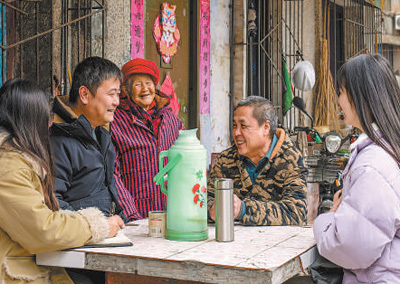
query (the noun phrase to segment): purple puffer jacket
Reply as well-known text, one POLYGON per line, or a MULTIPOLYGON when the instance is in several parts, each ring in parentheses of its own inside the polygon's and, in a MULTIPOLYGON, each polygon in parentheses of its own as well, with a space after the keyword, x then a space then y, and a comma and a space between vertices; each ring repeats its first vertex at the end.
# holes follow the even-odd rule
POLYGON ((396 162, 384 149, 377 145, 364 134, 361 134, 353 149, 347 166, 343 174, 343 185, 342 201, 337 211, 323 214, 317 217, 314 224, 314 234, 320 254, 345 269, 343 283, 400 283, 400 170, 396 162))

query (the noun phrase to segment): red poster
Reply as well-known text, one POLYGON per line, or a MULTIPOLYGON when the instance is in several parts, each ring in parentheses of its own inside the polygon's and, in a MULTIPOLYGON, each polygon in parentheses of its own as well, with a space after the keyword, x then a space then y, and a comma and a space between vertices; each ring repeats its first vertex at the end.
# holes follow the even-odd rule
POLYGON ((210 114, 210 0, 201 0, 200 3, 200 71, 200 77, 199 75, 200 83, 200 114, 210 114))
POLYGON ((144 4, 144 0, 131 0, 131 59, 138 58, 144 58, 144 4))

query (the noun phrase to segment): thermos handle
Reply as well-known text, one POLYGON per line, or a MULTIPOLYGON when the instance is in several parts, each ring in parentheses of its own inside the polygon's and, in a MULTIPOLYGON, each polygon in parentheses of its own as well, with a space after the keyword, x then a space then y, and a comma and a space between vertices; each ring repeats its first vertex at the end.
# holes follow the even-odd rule
POLYGON ((182 159, 182 155, 179 153, 172 159, 169 160, 167 165, 163 168, 163 158, 167 156, 168 152, 169 151, 161 151, 159 155, 159 170, 158 174, 154 177, 153 181, 155 181, 157 185, 161 185, 161 190, 165 195, 169 195, 167 194, 167 190, 165 187, 165 183, 169 177, 165 174, 169 171, 182 159))
MULTIPOLYGON (((167 171, 165 171, 162 176, 161 179, 162 180, 155 183, 160 185, 161 192, 167 195, 167 190, 165 186, 165 182, 166 182, 168 178, 167 171)), ((160 152, 159 157, 159 174, 164 168, 163 163, 164 157, 167 157, 169 150, 164 151, 160 152)), ((168 166, 169 164, 165 165, 168 166)))
POLYGON ((159 155, 159 166, 160 172, 163 167, 163 162, 164 158, 168 156, 168 154, 169 150, 165 150, 167 151, 161 151, 159 155))

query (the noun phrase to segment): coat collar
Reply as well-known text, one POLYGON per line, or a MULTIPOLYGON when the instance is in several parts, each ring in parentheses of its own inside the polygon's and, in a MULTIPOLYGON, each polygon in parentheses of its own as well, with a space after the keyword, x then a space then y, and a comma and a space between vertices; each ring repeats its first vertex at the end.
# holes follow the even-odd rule
POLYGON ((53 110, 55 114, 54 121, 53 125, 51 126, 50 131, 52 136, 60 136, 73 137, 79 140, 87 148, 89 144, 100 144, 99 146, 102 148, 107 147, 110 139, 106 133, 109 132, 103 127, 97 127, 95 131, 99 140, 97 141, 93 138, 92 129, 90 123, 84 115, 78 117, 72 110, 68 104, 68 96, 57 96, 53 103, 53 110))
POLYGON ((54 120, 52 121, 55 123, 63 123, 68 122, 66 123, 71 123, 79 117, 73 112, 73 111, 69 104, 69 98, 68 94, 63 96, 56 96, 53 103, 54 120))
MULTIPOLYGON (((53 123, 73 123, 78 117, 74 111, 72 109, 69 103, 69 95, 65 95, 61 96, 56 96, 53 102, 53 106, 54 118, 53 123)), ((110 123, 105 124, 107 125, 101 126, 108 131, 110 130, 110 123)))
POLYGON ((2 127, 0 127, 0 146, 4 146, 1 144, 3 144, 5 140, 9 137, 9 133, 2 127))
POLYGON ((276 135, 278 139, 278 140, 271 154, 270 159, 270 160, 274 158, 278 152, 282 147, 284 142, 285 142, 286 135, 285 130, 281 128, 277 128, 275 136, 276 135))
MULTIPOLYGON (((350 147, 350 155, 349 160, 343 173, 343 174, 347 174, 348 171, 355 160, 355 158, 358 154, 360 152, 365 148, 370 145, 375 143, 368 137, 366 133, 362 133, 358 138, 350 147)), ((378 139, 382 139, 382 136, 380 131, 376 123, 372 123, 372 126, 375 132, 378 139)), ((383 140, 383 144, 387 142, 383 140)))

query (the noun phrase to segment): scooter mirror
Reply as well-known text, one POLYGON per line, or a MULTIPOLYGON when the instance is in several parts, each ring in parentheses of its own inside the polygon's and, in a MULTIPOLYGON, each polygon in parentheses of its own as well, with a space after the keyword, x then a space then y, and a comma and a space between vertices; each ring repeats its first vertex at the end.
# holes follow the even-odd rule
POLYGON ((297 108, 309 117, 311 121, 311 128, 315 127, 314 126, 314 120, 311 115, 310 115, 306 112, 306 108, 305 103, 303 99, 297 96, 295 97, 294 97, 292 102, 295 107, 297 108))
POLYGON ((304 100, 301 98, 296 96, 296 97, 293 98, 293 105, 299 109, 304 112, 306 111, 305 108, 306 108, 304 100))

